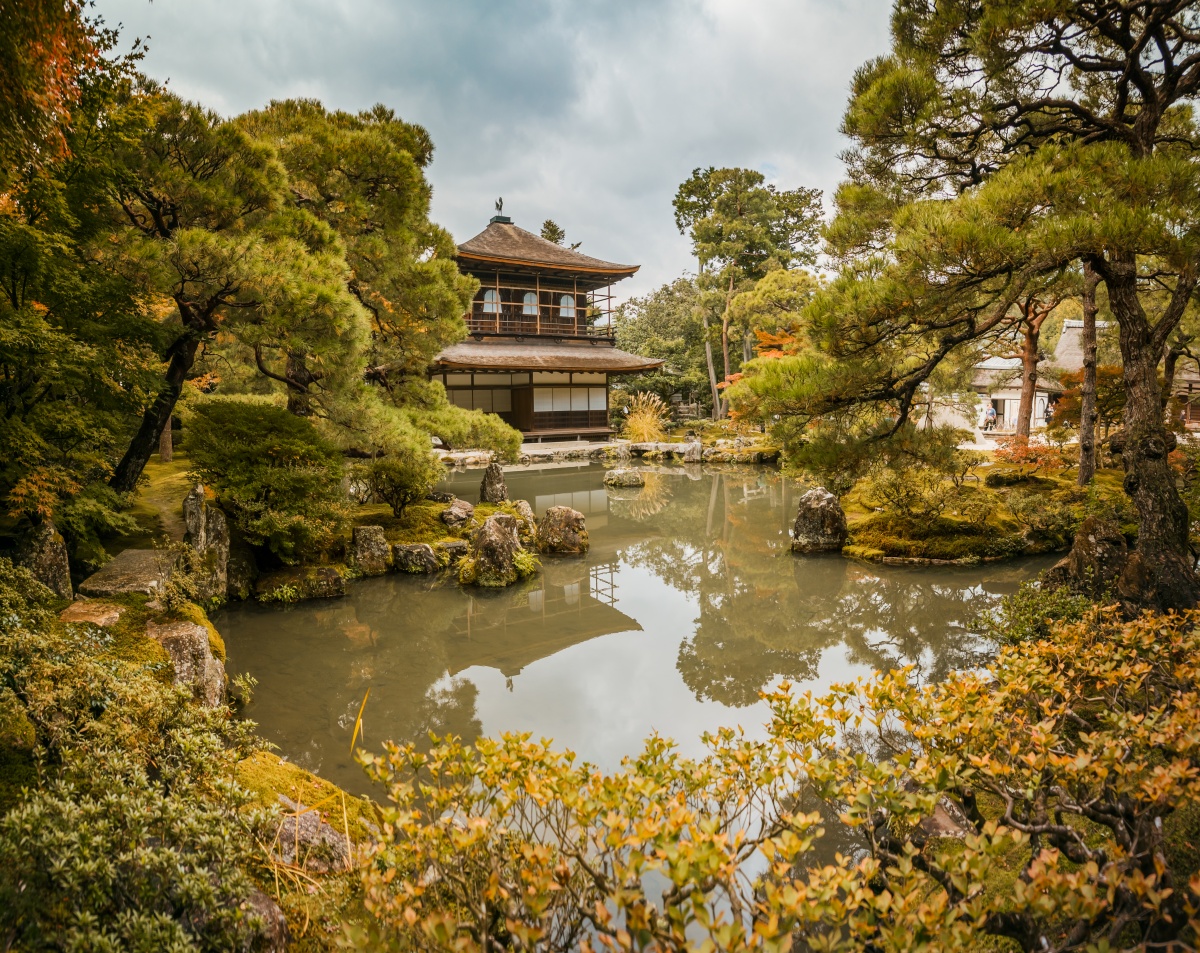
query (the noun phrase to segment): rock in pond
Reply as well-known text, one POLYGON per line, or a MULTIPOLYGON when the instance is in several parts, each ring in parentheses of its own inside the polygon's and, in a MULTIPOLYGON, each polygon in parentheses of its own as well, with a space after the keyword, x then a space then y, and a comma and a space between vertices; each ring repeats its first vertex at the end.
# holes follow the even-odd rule
POLYGON ((457 529, 462 527, 474 516, 474 506, 465 500, 455 499, 440 515, 441 520, 451 529, 457 529))
POLYGON ((524 500, 518 500, 513 503, 513 507, 516 511, 520 524, 518 530, 519 537, 523 545, 530 545, 536 540, 538 529, 538 524, 533 510, 530 504, 524 500))
POLYGON ((141 594, 152 596, 158 595, 172 574, 176 557, 162 550, 127 549, 118 554, 98 571, 80 584, 79 594, 91 597, 104 597, 122 594, 141 594))
POLYGON ((612 487, 643 487, 645 483, 645 477, 640 471, 634 468, 616 468, 606 472, 604 476, 604 485, 612 487))
POLYGON ((433 548, 438 557, 441 564, 446 565, 455 565, 469 553, 469 544, 464 540, 444 540, 434 544, 433 548))
POLYGON ((683 463, 702 463, 703 449, 701 442, 697 440, 687 444, 682 456, 683 463))
POLYGON ((511 585, 530 572, 523 571, 522 564, 530 556, 521 547, 518 535, 518 520, 509 514, 497 514, 490 517, 472 535, 468 554, 460 563, 460 582, 489 588, 498 588, 511 585))
POLYGON ((808 491, 800 498, 798 511, 792 530, 792 551, 804 554, 840 551, 847 541, 848 533, 845 513, 837 497, 823 487, 817 487, 808 491))
POLYGON ((301 867, 306 870, 321 873, 334 869, 348 869, 350 854, 350 848, 344 832, 340 832, 322 818, 321 811, 294 801, 284 795, 279 795, 279 800, 285 809, 280 825, 277 841, 277 854, 284 863, 301 867))
POLYGON ((366 576, 376 576, 386 574, 392 567, 392 547, 387 541, 383 527, 376 525, 355 526, 352 531, 351 550, 350 558, 353 565, 366 576))
POLYGON ((184 541, 196 551, 198 559, 196 570, 198 601, 207 603, 226 598, 228 588, 228 563, 230 551, 230 535, 225 515, 215 502, 208 499, 204 487, 198 483, 183 501, 183 515, 186 528, 184 541))
POLYGON ((334 566, 310 566, 289 568, 270 573, 258 578, 255 589, 256 597, 261 601, 269 602, 273 601, 286 602, 339 597, 344 596, 346 591, 345 576, 334 566))
MULTIPOLYGON (((438 557, 433 548, 428 544, 400 544, 392 546, 393 564, 396 571, 414 574, 428 574, 437 572, 440 567, 438 557)), ((464 542, 463 549, 467 547, 464 542)))
POLYGON ((207 628, 194 622, 180 620, 160 623, 150 622, 146 628, 146 635, 160 643, 171 658, 175 674, 174 681, 176 685, 186 685, 191 687, 197 701, 206 707, 217 707, 225 702, 225 671, 223 663, 213 655, 207 628))
POLYGON ((498 463, 493 462, 488 464, 481 482, 480 491, 480 502, 494 504, 508 501, 508 492, 502 468, 498 463))
POLYGON ((53 522, 47 519, 34 529, 22 548, 19 557, 19 562, 27 568, 37 580, 61 597, 70 598, 73 594, 68 556, 65 540, 57 530, 53 522))
POLYGON ((538 525, 537 546, 539 552, 545 554, 561 554, 578 555, 586 553, 589 548, 589 539, 585 524, 585 515, 570 507, 560 505, 550 507, 538 525))

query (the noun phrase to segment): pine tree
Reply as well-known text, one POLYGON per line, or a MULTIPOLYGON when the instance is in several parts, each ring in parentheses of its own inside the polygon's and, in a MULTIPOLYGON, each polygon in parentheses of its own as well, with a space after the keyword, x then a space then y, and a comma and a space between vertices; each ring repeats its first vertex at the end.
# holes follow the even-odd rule
POLYGON ((1196 170, 1190 158, 1200 141, 1189 104, 1200 88, 1200 10, 1183 0, 1162 3, 1091 0, 1034 7, 996 1, 938 0, 928 4, 897 3, 893 14, 893 51, 859 70, 843 128, 857 143, 849 155, 851 179, 837 194, 840 215, 830 228, 831 251, 846 265, 838 290, 821 310, 827 355, 878 371, 839 381, 832 392, 807 406, 845 407, 863 400, 892 402, 903 421, 921 381, 953 350, 993 332, 1012 305, 1036 283, 1081 263, 1103 284, 1120 336, 1127 395, 1123 448, 1126 488, 1139 512, 1139 546, 1121 585, 1125 602, 1162 608, 1190 607, 1200 602, 1200 587, 1188 546, 1188 516, 1166 458, 1173 443, 1165 425, 1157 367, 1195 289, 1200 263, 1196 170), (850 305, 855 318, 839 323, 831 309, 833 300, 850 305), (840 327, 848 340, 834 340, 840 327))

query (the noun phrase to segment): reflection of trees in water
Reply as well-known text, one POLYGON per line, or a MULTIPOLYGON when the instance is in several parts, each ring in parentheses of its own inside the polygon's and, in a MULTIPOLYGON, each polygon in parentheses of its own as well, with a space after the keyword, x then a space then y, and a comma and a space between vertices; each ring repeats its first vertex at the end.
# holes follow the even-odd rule
POLYGON ((679 480, 671 506, 654 519, 660 536, 629 546, 623 554, 631 564, 647 569, 674 588, 696 595, 700 611, 693 634, 681 643, 676 668, 698 698, 736 706, 750 705, 777 678, 799 681, 815 678, 824 650, 844 643, 849 661, 883 670, 913 664, 924 678, 940 679, 953 670, 981 664, 991 647, 971 630, 972 621, 1004 591, 1011 591, 1026 574, 1019 570, 879 567, 856 563, 837 556, 799 557, 790 554, 788 530, 799 492, 775 472, 710 472, 699 485, 679 480))

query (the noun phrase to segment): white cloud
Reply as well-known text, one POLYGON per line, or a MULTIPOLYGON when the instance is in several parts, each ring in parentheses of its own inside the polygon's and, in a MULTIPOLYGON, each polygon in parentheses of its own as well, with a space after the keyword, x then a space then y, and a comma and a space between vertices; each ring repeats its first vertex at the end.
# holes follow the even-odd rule
POLYGON ((591 255, 643 265, 640 275, 619 287, 624 294, 645 292, 692 266, 687 240, 674 229, 671 202, 675 189, 696 166, 735 165, 758 168, 781 187, 810 186, 830 192, 842 174, 837 154, 845 145, 837 130, 854 69, 886 49, 889 0, 512 0, 508 2, 422 0, 98 0, 98 10, 111 22, 124 22, 126 37, 151 35, 145 70, 180 93, 228 115, 259 106, 273 98, 312 96, 335 108, 360 109, 380 101, 429 129, 438 148, 430 174, 434 187, 434 217, 462 242, 482 228, 500 194, 517 223, 534 231, 551 216, 591 255))

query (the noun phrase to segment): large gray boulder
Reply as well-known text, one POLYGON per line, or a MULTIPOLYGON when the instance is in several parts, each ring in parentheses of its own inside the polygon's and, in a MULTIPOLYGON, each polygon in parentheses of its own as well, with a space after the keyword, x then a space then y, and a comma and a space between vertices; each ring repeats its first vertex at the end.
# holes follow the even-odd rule
POLYGON ((703 448, 701 442, 697 440, 687 443, 681 459, 685 463, 698 463, 702 462, 703 448))
POLYGON ((506 486, 502 467, 497 463, 490 463, 485 470, 480 489, 480 502, 494 504, 508 501, 508 491, 506 486))
POLYGON ((525 553, 519 542, 517 518, 507 514, 495 514, 487 519, 472 535, 468 555, 460 564, 460 579, 461 583, 490 588, 499 588, 513 584, 525 575, 518 564, 518 557, 525 553))
POLYGON ((355 526, 352 531, 350 559, 353 565, 365 576, 376 576, 386 574, 392 567, 393 558, 392 547, 387 541, 383 527, 377 525, 355 526))
POLYGON ((455 499, 440 515, 441 520, 451 529, 459 529, 472 519, 474 512, 474 506, 465 500, 455 499))
POLYGON ((340 831, 324 820, 321 811, 294 801, 284 795, 279 795, 279 800, 286 810, 281 821, 276 843, 278 856, 283 863, 300 867, 313 872, 322 873, 332 870, 345 870, 349 867, 350 847, 344 831, 340 831))
POLYGON ((174 684, 191 687, 196 700, 205 707, 217 707, 225 702, 226 675, 223 663, 213 655, 207 628, 194 622, 179 620, 160 623, 151 622, 147 625, 146 635, 160 643, 171 659, 174 670, 174 684))
POLYGON ((816 487, 806 492, 800 499, 798 511, 792 530, 792 551, 804 554, 840 551, 847 541, 848 533, 845 513, 837 497, 823 487, 816 487))
POLYGON ((225 515, 214 501, 209 500, 202 485, 197 484, 183 501, 183 513, 185 525, 184 541, 196 551, 198 564, 196 568, 197 600, 203 603, 209 603, 226 599, 228 587, 228 565, 230 550, 230 535, 225 515))
POLYGON ((34 576, 41 583, 63 598, 71 598, 73 594, 67 548, 64 539, 51 520, 44 520, 29 536, 19 555, 19 560, 34 576))
POLYGON ((398 544, 393 547, 393 564, 396 571, 414 574, 430 574, 438 571, 440 567, 438 556, 430 545, 423 544, 398 544))
POLYGON ((561 505, 550 507, 538 525, 537 540, 537 549, 541 554, 554 554, 579 555, 587 552, 590 544, 584 515, 571 507, 561 505))
POLYGON ((80 584, 79 594, 90 597, 105 597, 124 594, 142 594, 155 597, 159 594, 172 574, 176 559, 174 555, 164 550, 127 549, 121 552, 98 571, 80 584))
POLYGON ((616 468, 607 471, 604 476, 604 482, 605 486, 622 488, 631 487, 642 487, 646 484, 644 475, 640 470, 633 468, 616 468))

